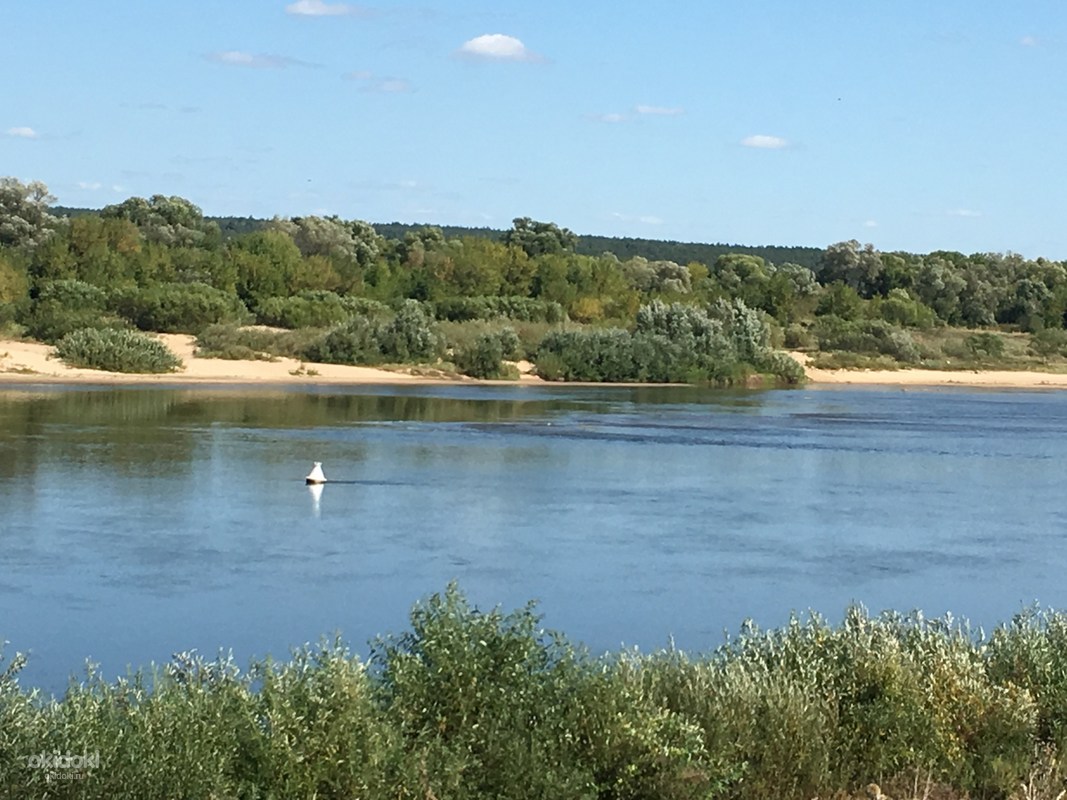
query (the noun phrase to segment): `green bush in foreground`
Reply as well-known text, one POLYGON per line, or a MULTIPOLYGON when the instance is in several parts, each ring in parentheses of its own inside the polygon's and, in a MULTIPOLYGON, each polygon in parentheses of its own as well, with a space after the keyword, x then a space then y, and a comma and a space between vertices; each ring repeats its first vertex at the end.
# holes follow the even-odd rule
POLYGON ((182 362, 159 340, 143 334, 126 330, 85 328, 68 333, 56 345, 56 355, 71 366, 127 373, 162 373, 174 371, 182 366, 182 362))
POLYGON ((1062 760, 1067 732, 1067 615, 1031 610, 987 636, 952 621, 889 613, 873 616, 854 606, 836 626, 814 615, 765 632, 749 624, 712 654, 692 657, 674 650, 645 655, 632 651, 595 657, 543 626, 532 605, 510 613, 474 609, 454 585, 414 607, 409 632, 376 640, 366 662, 351 654, 338 640, 300 648, 286 662, 257 661, 244 673, 225 655, 211 661, 185 652, 164 667, 107 682, 93 668, 58 701, 19 688, 20 654, 0 671, 0 796, 109 797, 218 797, 437 798, 441 800, 519 798, 723 798, 750 800, 856 796, 872 781, 897 798, 1057 798, 1066 787, 1062 760), (31 758, 40 754, 100 754, 77 780, 61 781, 31 758))

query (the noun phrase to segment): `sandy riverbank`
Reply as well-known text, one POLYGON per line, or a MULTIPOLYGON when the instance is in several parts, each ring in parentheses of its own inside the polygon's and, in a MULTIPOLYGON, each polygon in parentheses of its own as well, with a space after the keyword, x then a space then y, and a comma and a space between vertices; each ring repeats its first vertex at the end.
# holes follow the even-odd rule
MULTIPOLYGON (((405 372, 355 366, 304 363, 290 358, 280 358, 275 361, 200 358, 195 355, 195 337, 178 334, 160 334, 159 338, 183 361, 184 367, 177 372, 158 375, 134 375, 70 367, 52 357, 53 347, 39 343, 6 340, 0 341, 0 382, 105 383, 182 383, 299 384, 434 384, 474 381, 463 377, 444 374, 440 376, 414 375, 405 372)), ((543 382, 528 372, 521 375, 520 382, 543 382)))
MULTIPOLYGON (((181 371, 160 375, 133 375, 70 367, 52 357, 53 347, 44 344, 11 340, 0 340, 0 383, 164 383, 309 384, 435 384, 479 381, 443 373, 439 375, 414 375, 406 372, 354 366, 304 363, 287 357, 272 361, 249 360, 245 361, 202 358, 195 356, 194 337, 180 334, 162 334, 158 337, 184 361, 181 371)), ((1009 371, 957 371, 912 369, 892 370, 824 370, 811 367, 805 354, 791 353, 805 368, 809 381, 814 384, 888 385, 897 386, 958 386, 1037 389, 1048 388, 1067 389, 1067 374, 1009 371)), ((521 383, 544 383, 531 372, 532 366, 524 362, 520 364, 521 383)))
POLYGON ((1043 389, 1067 389, 1067 374, 1001 370, 966 371, 911 369, 889 370, 827 370, 814 368, 808 365, 809 358, 803 353, 789 353, 805 367, 805 371, 810 382, 816 384, 884 385, 907 387, 956 386, 998 388, 1043 389))

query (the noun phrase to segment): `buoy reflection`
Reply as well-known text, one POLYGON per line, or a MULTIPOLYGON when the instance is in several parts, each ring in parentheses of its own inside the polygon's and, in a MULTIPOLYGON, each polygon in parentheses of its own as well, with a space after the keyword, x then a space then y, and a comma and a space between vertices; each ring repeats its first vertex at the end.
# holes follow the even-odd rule
POLYGON ((307 489, 312 501, 312 512, 314 517, 319 518, 321 515, 321 499, 324 489, 324 484, 309 484, 307 489))

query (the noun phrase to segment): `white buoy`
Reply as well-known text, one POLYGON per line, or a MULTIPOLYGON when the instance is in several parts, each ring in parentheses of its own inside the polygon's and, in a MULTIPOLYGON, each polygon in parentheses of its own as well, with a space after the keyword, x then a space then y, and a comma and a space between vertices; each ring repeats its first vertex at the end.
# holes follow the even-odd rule
POLYGON ((325 484, 327 480, 323 472, 321 462, 314 462, 312 470, 306 477, 306 484, 311 485, 316 485, 325 484))

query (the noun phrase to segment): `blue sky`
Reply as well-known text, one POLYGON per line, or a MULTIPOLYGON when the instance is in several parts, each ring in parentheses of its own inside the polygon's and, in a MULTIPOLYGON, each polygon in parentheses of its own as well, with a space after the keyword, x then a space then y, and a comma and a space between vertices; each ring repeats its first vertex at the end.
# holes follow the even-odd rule
POLYGON ((854 237, 884 250, 1010 251, 1067 260, 1067 3, 1049 2, 725 0, 512 3, 481 0, 345 3, 328 0, 95 0, 0 3, 6 72, 0 91, 0 174, 45 181, 62 205, 98 207, 134 196, 181 195, 210 213, 266 217, 332 213, 351 219, 507 227, 517 215, 554 221, 579 233, 709 242, 819 246, 854 237))

